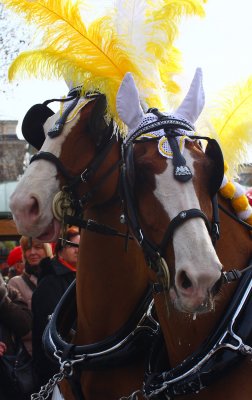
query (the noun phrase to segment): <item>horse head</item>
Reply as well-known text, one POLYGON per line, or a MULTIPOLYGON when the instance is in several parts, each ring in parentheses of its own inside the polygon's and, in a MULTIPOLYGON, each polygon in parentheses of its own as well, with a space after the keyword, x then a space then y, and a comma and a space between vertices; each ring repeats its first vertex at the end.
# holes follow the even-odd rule
POLYGON ((169 289, 170 297, 177 309, 187 312, 207 312, 213 307, 212 296, 220 282, 222 266, 217 256, 209 234, 213 213, 212 199, 220 186, 223 174, 223 158, 217 143, 209 138, 205 153, 197 140, 192 137, 194 129, 193 125, 204 106, 204 94, 201 82, 201 71, 197 70, 188 93, 181 105, 174 114, 163 114, 152 108, 145 114, 141 108, 138 92, 131 74, 126 74, 117 96, 117 109, 120 117, 130 130, 124 143, 125 161, 125 194, 127 206, 126 213, 134 235, 144 250, 151 269, 151 280, 162 282, 163 289, 169 289))
POLYGON ((96 202, 96 187, 99 188, 99 202, 105 201, 113 196, 117 188, 114 183, 119 172, 118 164, 114 165, 119 157, 119 148, 117 135, 112 121, 106 121, 106 99, 104 95, 97 94, 80 97, 78 92, 72 95, 71 90, 60 112, 54 114, 47 105, 50 101, 31 107, 24 119, 22 128, 24 137, 35 147, 40 151, 32 157, 30 164, 16 188, 10 199, 10 205, 18 231, 25 235, 39 238, 44 241, 53 241, 58 238, 62 221, 65 213, 73 213, 73 209, 79 208, 80 212, 86 207, 96 202), (106 183, 106 190, 104 196, 102 191, 106 183))

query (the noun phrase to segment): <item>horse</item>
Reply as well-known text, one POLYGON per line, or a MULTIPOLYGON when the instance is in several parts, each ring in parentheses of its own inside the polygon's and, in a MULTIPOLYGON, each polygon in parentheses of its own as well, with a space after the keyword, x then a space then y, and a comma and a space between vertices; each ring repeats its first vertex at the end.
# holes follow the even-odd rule
MULTIPOLYGON (((80 176, 80 172, 86 171, 86 177, 82 176, 82 185, 76 185, 77 194, 82 200, 81 212, 85 208, 85 217, 90 225, 94 226, 94 220, 98 227, 103 228, 103 232, 83 228, 81 234, 76 291, 78 315, 75 344, 86 344, 85 351, 91 343, 90 351, 105 353, 106 368, 93 367, 83 374, 82 392, 85 399, 117 399, 123 395, 127 395, 141 386, 144 372, 144 355, 139 354, 137 359, 128 359, 122 363, 112 350, 111 361, 106 360, 109 345, 95 349, 94 344, 110 337, 110 347, 117 345, 122 335, 117 332, 124 327, 132 315, 140 319, 146 308, 146 303, 139 311, 135 310, 146 296, 148 289, 148 279, 145 272, 145 262, 141 249, 133 240, 128 239, 126 225, 119 223, 122 211, 118 190, 120 163, 120 139, 112 122, 108 126, 103 119, 106 109, 106 98, 100 94, 84 99, 79 99, 79 104, 69 117, 69 121, 65 122, 63 132, 55 139, 50 138, 49 130, 59 118, 59 114, 53 115, 48 106, 36 105, 28 112, 23 122, 23 131, 26 138, 38 149, 50 151, 59 158, 61 165, 66 167, 67 175, 60 175, 60 169, 51 162, 40 160, 31 163, 11 201, 11 205, 19 231, 38 237, 45 241, 54 241, 59 235, 61 222, 53 217, 52 210, 53 199, 61 186, 66 186, 69 176, 80 176), (15 205, 17 196, 19 206, 21 190, 27 185, 33 189, 17 212, 15 205), (45 147, 47 140, 53 144, 54 150, 45 147), (42 189, 41 194, 35 187, 39 181, 42 189), (44 201, 42 192, 46 192, 49 197, 44 201), (116 234, 110 235, 110 225, 116 234), (87 202, 83 201, 85 193, 88 198, 87 202), (44 173, 38 175, 38 167, 44 173), (57 184, 54 189, 52 181, 57 184), (124 243, 128 241, 126 250, 124 243), (45 123, 43 127, 42 119, 45 123)), ((67 385, 63 385, 62 390, 66 399, 72 399, 72 391, 67 385)), ((134 333, 139 321, 131 321, 129 335, 134 333)), ((62 200, 53 208, 61 211, 62 200)), ((125 351, 119 357, 129 358, 125 351)))
MULTIPOLYGON (((31 118, 27 117, 23 125, 28 128, 28 135, 35 137, 28 119, 36 125, 37 137, 44 138, 36 147, 41 149, 32 161, 11 197, 10 206, 19 231, 46 241, 55 240, 59 234, 60 223, 53 217, 63 210, 66 198, 61 199, 61 194, 73 194, 79 208, 85 208, 85 218, 97 219, 103 224, 112 223, 121 232, 123 225, 119 222, 137 222, 132 232, 143 249, 148 266, 142 270, 137 256, 134 249, 135 268, 129 269, 131 259, 125 260, 125 265, 118 267, 125 255, 120 242, 121 238, 105 240, 103 235, 99 240, 93 232, 83 231, 81 237, 79 268, 77 274, 77 328, 76 343, 91 343, 113 333, 132 312, 144 291, 149 280, 154 281, 154 288, 165 286, 170 273, 172 288, 170 292, 173 297, 178 296, 177 307, 187 312, 209 311, 212 303, 210 298, 220 283, 222 275, 221 269, 222 265, 215 252, 208 232, 207 213, 211 214, 211 203, 205 213, 201 212, 197 194, 199 190, 204 198, 208 197, 201 188, 203 176, 194 175, 193 181, 183 184, 183 195, 180 194, 181 183, 172 178, 167 179, 170 162, 160 155, 153 141, 136 144, 133 150, 121 155, 121 147, 126 151, 127 145, 123 146, 117 141, 110 146, 112 150, 108 153, 102 150, 112 135, 104 118, 104 108, 100 114, 95 105, 98 100, 92 101, 89 94, 83 99, 76 98, 62 114, 51 115, 45 105, 36 107, 31 118), (173 250, 168 240, 164 241, 162 255, 151 246, 151 242, 160 243, 167 230, 170 219, 179 211, 180 219, 186 219, 185 229, 173 232, 173 250), (130 181, 131 172, 137 173, 139 186, 132 207, 128 207, 131 188, 125 187, 125 182, 130 181), (123 211, 119 205, 115 213, 114 205, 117 195, 121 158, 122 162, 121 170, 124 204, 123 211), (195 241, 199 242, 200 250, 197 254, 189 250, 195 241), (92 160, 102 152, 105 156, 92 166, 92 160), (134 208, 141 210, 141 219, 135 219, 134 208), (132 161, 135 171, 124 169, 132 161), (194 211, 185 216, 183 210, 189 208, 194 211), (125 307, 127 316, 122 314, 121 303, 125 307), (160 186, 155 195, 156 183, 160 186), (148 233, 148 241, 143 233, 148 233), (47 132, 45 141, 43 132, 47 132), (98 290, 94 293, 97 284, 98 290), (56 196, 60 189, 60 195, 56 196)), ((139 388, 139 382, 143 377, 143 364, 136 375, 136 365, 118 368, 107 371, 85 371, 82 375, 82 390, 86 398, 96 400, 101 397, 111 399, 131 393, 132 387, 139 388)), ((178 117, 170 117, 168 126, 190 131, 203 106, 202 96, 197 96, 198 86, 194 79, 188 94, 177 112, 178 117), (198 101, 187 101, 194 96, 198 101)), ((204 168, 208 167, 210 177, 214 182, 215 163, 197 144, 197 149, 204 168)), ((122 93, 128 90, 128 82, 132 80, 128 74, 123 81, 118 96, 119 116, 122 93)), ((131 122, 143 117, 143 112, 136 117, 131 112, 138 104, 138 100, 132 103, 128 115, 131 122)), ((190 155, 192 144, 186 142, 185 149, 187 161, 193 171, 193 164, 190 155)), ((185 178, 189 173, 189 168, 179 165, 178 174, 185 178)), ((126 224, 123 233, 127 234, 128 229, 126 224)), ((217 190, 218 182, 213 189, 217 190)))
MULTIPOLYGON (((181 181, 175 186, 177 161, 181 159, 181 152, 173 146, 173 160, 174 168, 161 157, 168 150, 160 148, 166 138, 169 144, 169 135, 177 137, 173 124, 166 121, 172 116, 162 114, 156 110, 151 110, 149 115, 144 113, 140 105, 139 98, 133 79, 129 75, 118 95, 117 105, 120 117, 129 126, 129 133, 125 143, 129 153, 128 169, 132 171, 127 189, 132 191, 135 201, 136 215, 144 235, 160 252, 168 261, 171 282, 155 291, 154 295, 156 311, 163 335, 164 342, 161 353, 166 349, 170 368, 157 366, 157 357, 159 346, 155 346, 149 362, 149 368, 143 390, 146 399, 158 399, 177 398, 183 400, 185 393, 188 400, 200 400, 221 399, 224 393, 230 400, 249 400, 252 395, 252 387, 249 380, 252 371, 251 322, 251 266, 248 267, 252 256, 251 225, 244 223, 236 218, 230 200, 226 199, 219 193, 216 203, 216 193, 223 175, 223 163, 218 147, 215 142, 206 138, 210 147, 204 153, 196 137, 191 136, 185 146, 183 166, 189 166, 192 175, 191 179, 181 181), (204 258, 198 259, 203 247, 198 241, 195 217, 202 217, 196 214, 191 219, 185 219, 191 207, 199 209, 206 215, 208 220, 217 223, 213 245, 209 245, 209 249, 214 246, 222 267, 223 279, 211 291, 196 293, 195 288, 199 283, 195 281, 199 272, 190 265, 190 261, 196 264, 203 274, 207 267, 204 258), (186 254, 187 264, 183 264, 179 274, 173 270, 180 255, 179 250, 186 254), (186 187, 190 181, 193 188, 189 197, 186 187), (171 200, 175 195, 176 200, 171 208, 171 200), (216 217, 219 203, 220 215, 216 217), (178 291, 178 281, 183 289, 178 291), (167 124, 173 127, 167 132, 167 124), (159 135, 153 135, 163 128, 159 135), (186 240, 181 236, 186 233, 186 240), (228 284, 224 285, 227 277, 228 284)), ((197 91, 185 101, 192 102, 200 95, 200 85, 197 91)), ((176 114, 186 115, 181 105, 176 114)))

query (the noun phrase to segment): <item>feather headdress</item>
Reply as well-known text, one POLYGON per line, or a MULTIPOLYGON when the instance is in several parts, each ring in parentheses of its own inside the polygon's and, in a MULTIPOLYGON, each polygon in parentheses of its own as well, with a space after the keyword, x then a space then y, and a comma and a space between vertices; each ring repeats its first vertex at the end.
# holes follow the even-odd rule
POLYGON ((155 1, 147 0, 117 1, 117 9, 122 9, 123 4, 128 3, 127 15, 124 21, 122 12, 116 29, 115 20, 110 16, 105 16, 94 21, 88 26, 83 20, 82 7, 88 7, 88 2, 84 0, 3 0, 3 3, 25 17, 27 21, 34 23, 43 32, 42 45, 39 49, 22 53, 18 56, 9 69, 9 79, 14 79, 17 74, 49 78, 53 76, 62 77, 67 81, 83 85, 83 90, 98 90, 106 94, 110 113, 115 117, 115 97, 121 81, 126 72, 130 71, 134 76, 141 94, 141 100, 148 105, 163 108, 162 90, 163 86, 171 92, 177 91, 178 87, 173 80, 172 76, 180 70, 179 53, 173 46, 173 42, 179 18, 183 15, 197 14, 203 15, 202 0, 161 0, 155 1), (172 17, 174 21, 167 24, 167 17, 172 17), (137 18, 142 21, 137 26, 137 18), (128 19, 128 29, 124 23, 128 19), (147 27, 141 32, 142 25, 147 27), (142 41, 137 40, 142 34, 142 41))
POLYGON ((246 162, 246 160, 248 149, 248 145, 252 145, 252 77, 246 80, 246 81, 229 87, 219 94, 212 106, 208 111, 209 118, 212 128, 212 135, 216 137, 220 144, 226 161, 229 166, 229 174, 234 177, 237 173, 239 164, 246 162))
POLYGON ((142 70, 152 79, 155 89, 146 93, 141 87, 138 88, 140 92, 140 97, 145 99, 149 107, 154 105, 161 109, 167 109, 167 94, 172 93, 177 93, 180 89, 173 77, 182 71, 181 60, 181 52, 174 46, 174 42, 179 33, 179 25, 183 17, 196 15, 201 17, 205 15, 203 4, 207 2, 203 0, 133 0, 126 2, 121 0, 117 0, 115 4, 115 10, 114 23, 118 33, 124 37, 126 43, 130 43, 133 47, 138 55, 142 70))

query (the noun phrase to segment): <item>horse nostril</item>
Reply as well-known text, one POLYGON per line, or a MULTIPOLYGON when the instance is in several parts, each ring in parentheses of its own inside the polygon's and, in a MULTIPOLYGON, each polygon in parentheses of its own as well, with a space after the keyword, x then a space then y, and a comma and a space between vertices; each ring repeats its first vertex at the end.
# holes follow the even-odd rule
POLYGON ((35 197, 31 197, 31 203, 29 211, 30 216, 31 215, 38 215, 39 211, 39 205, 37 199, 35 197))
POLYGON ((187 272, 182 271, 180 275, 180 282, 183 289, 187 289, 192 287, 193 286, 191 281, 188 277, 186 273, 187 272))

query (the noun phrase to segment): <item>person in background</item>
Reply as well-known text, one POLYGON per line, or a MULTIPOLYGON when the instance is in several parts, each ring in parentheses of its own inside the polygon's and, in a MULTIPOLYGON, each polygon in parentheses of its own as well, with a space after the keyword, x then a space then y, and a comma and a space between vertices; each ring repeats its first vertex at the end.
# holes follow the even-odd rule
MULTIPOLYGON (((10 279, 7 286, 16 289, 19 291, 23 299, 26 303, 29 309, 31 310, 31 301, 33 292, 37 286, 37 282, 39 271, 39 265, 42 260, 46 257, 52 257, 52 250, 50 244, 40 242, 39 240, 30 238, 25 236, 21 236, 20 243, 22 251, 22 255, 24 262, 24 271, 20 276, 16 276, 10 279)), ((32 336, 31 332, 22 339, 29 353, 32 354, 32 336)))
POLYGON ((9 279, 14 276, 22 274, 24 269, 24 263, 23 259, 22 250, 21 246, 16 246, 10 251, 6 261, 9 267, 9 273, 8 275, 9 279))
MULTIPOLYGON (((18 291, 6 285, 2 278, 0 276, 0 359, 5 354, 12 355, 16 352, 15 345, 15 340, 21 338, 30 332, 32 328, 32 315, 30 310, 18 291)), ((2 365, 0 360, 0 400, 20 400, 20 395, 14 397, 13 393, 9 392, 11 391, 10 382, 6 381, 4 373, 4 365, 2 365)))
POLYGON ((40 380, 39 386, 46 384, 53 375, 59 371, 59 366, 48 359, 44 351, 42 340, 43 333, 48 321, 49 317, 53 312, 60 299, 75 278, 77 265, 79 244, 80 238, 79 231, 75 228, 69 228, 64 239, 59 239, 56 244, 55 249, 55 257, 51 259, 43 259, 40 265, 41 271, 39 276, 38 285, 33 294, 32 301, 33 325, 33 353, 34 367, 40 380))

